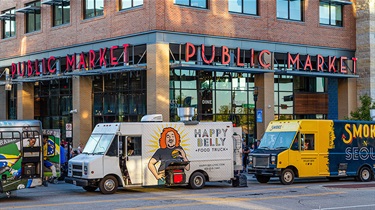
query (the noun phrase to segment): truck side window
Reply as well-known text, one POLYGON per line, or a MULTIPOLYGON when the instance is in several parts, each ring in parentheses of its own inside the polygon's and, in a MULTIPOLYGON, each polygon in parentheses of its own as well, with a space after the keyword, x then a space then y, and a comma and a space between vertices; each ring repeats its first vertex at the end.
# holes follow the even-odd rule
POLYGON ((305 138, 304 147, 305 150, 314 150, 315 148, 315 141, 314 134, 305 134, 305 138))
POLYGON ((133 154, 134 156, 138 156, 142 155, 141 150, 142 152, 141 137, 139 136, 135 137, 133 137, 132 141, 134 150, 133 154))
POLYGON ((117 156, 118 154, 118 139, 116 135, 112 142, 107 152, 107 155, 110 156, 117 156))
POLYGON ((127 155, 130 156, 141 156, 141 137, 139 136, 128 136, 126 137, 127 151, 127 155))

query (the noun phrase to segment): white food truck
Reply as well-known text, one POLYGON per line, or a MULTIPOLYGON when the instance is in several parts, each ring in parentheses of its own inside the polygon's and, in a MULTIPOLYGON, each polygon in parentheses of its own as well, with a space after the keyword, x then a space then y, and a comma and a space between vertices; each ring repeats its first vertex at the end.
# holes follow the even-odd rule
POLYGON ((68 175, 64 182, 80 186, 87 191, 95 191, 98 187, 103 194, 115 193, 119 187, 126 187, 134 185, 142 186, 163 185, 167 186, 186 185, 194 189, 204 188, 206 181, 229 181, 238 179, 235 172, 242 169, 241 162, 241 128, 233 128, 232 122, 199 122, 195 121, 173 122, 162 122, 162 115, 149 115, 142 118, 142 122, 101 123, 96 125, 82 153, 68 161, 68 175))

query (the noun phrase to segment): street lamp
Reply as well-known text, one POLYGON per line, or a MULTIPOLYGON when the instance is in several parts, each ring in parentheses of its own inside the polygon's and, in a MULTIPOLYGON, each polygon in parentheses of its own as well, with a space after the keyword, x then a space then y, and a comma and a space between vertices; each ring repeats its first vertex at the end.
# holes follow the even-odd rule
POLYGON ((254 130, 253 135, 254 141, 257 140, 257 108, 258 92, 258 87, 256 86, 254 86, 253 96, 254 98, 254 130))

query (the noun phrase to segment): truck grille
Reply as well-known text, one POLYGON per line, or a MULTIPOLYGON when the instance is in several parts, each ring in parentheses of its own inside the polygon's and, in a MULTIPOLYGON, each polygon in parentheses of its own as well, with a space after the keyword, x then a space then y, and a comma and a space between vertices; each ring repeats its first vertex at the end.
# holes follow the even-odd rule
POLYGON ((256 167, 262 167, 266 168, 269 167, 269 158, 268 156, 266 157, 253 157, 253 166, 256 167))
POLYGON ((72 169, 72 175, 75 177, 82 177, 83 168, 81 164, 77 165, 73 164, 72 167, 73 171, 72 169))
POLYGON ((73 176, 77 176, 81 177, 82 175, 82 171, 73 171, 73 176))
POLYGON ((72 168, 73 166, 73 170, 82 170, 82 165, 73 165, 72 168))

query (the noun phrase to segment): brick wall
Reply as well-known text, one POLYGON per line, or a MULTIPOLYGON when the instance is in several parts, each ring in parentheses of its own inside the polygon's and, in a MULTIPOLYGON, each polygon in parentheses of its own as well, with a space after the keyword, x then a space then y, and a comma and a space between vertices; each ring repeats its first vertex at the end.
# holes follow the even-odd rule
MULTIPOLYGON (((82 1, 71 1, 71 20, 70 24, 57 27, 52 27, 51 19, 52 7, 47 5, 42 5, 42 29, 37 32, 25 34, 24 17, 23 13, 17 13, 17 36, 13 38, 0 40, 0 59, 66 46, 141 32, 152 30, 161 30, 241 38, 256 40, 261 40, 337 48, 355 50, 355 18, 353 12, 354 5, 344 7, 344 27, 319 26, 319 1, 313 0, 306 0, 306 7, 303 22, 280 20, 276 19, 276 0, 259 1, 259 16, 242 15, 228 13, 228 4, 226 0, 209 1, 209 10, 174 5, 172 0, 168 1, 162 0, 145 0, 142 7, 129 10, 118 11, 118 0, 105 0, 105 7, 104 16, 91 19, 83 20, 82 9, 82 1)), ((0 0, 1 11, 15 7, 20 9, 31 0, 0 0)))

